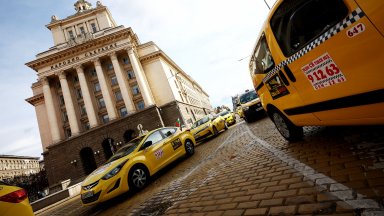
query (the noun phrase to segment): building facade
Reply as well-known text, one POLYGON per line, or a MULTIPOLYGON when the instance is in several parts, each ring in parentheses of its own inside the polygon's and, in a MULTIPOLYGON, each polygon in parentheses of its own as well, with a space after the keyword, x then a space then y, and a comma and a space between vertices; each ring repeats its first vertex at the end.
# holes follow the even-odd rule
POLYGON ((0 155, 0 180, 12 178, 16 176, 28 176, 32 174, 40 173, 39 158, 37 157, 18 156, 10 155, 0 155))
POLYGON ((212 108, 207 94, 202 88, 153 42, 141 43, 138 37, 131 28, 116 25, 107 7, 98 1, 95 8, 86 0, 78 0, 74 5, 76 10, 75 14, 63 19, 52 15, 50 23, 46 26, 52 33, 54 46, 47 50, 36 55, 36 59, 25 64, 36 72, 38 81, 32 84, 33 96, 25 100, 35 107, 43 149, 43 153, 50 184, 56 183, 67 178, 78 178, 86 175, 103 162, 115 151, 117 147, 141 132, 163 126, 174 125, 178 118, 184 125, 188 126, 195 120, 210 112, 212 108), (63 170, 73 170, 73 173, 63 170))

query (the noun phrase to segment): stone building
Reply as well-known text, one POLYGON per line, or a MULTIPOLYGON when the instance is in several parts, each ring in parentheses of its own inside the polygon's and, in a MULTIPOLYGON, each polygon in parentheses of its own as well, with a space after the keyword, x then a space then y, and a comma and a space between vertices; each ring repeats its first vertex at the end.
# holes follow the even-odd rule
POLYGON ((45 26, 52 32, 54 46, 36 55, 36 59, 25 64, 37 73, 37 82, 32 84, 33 96, 25 100, 35 107, 43 150, 45 164, 50 184, 56 183, 66 179, 79 179, 88 174, 112 155, 119 145, 123 144, 144 130, 150 130, 163 126, 175 125, 176 120, 180 118, 181 123, 188 126, 195 120, 210 112, 212 108, 210 103, 208 94, 185 72, 153 42, 142 43, 132 29, 117 25, 107 7, 98 1, 95 7, 85 0, 79 0, 74 4, 76 13, 63 19, 52 15, 50 23, 45 26))
POLYGON ((8 155, 0 155, 0 179, 5 179, 12 178, 15 176, 28 176, 31 174, 35 174, 40 172, 39 162, 39 158, 37 157, 20 156, 8 155))

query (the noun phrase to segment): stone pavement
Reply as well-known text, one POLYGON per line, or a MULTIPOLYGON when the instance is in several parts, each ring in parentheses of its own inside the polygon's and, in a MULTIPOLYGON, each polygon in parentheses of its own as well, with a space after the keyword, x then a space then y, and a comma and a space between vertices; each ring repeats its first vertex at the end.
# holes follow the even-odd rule
MULTIPOLYGON (((249 126, 243 123, 234 128, 214 154, 207 158, 207 162, 198 167, 191 175, 173 184, 142 204, 132 212, 132 215, 281 215, 307 214, 312 215, 336 214, 343 215, 384 215, 382 203, 383 197, 382 188, 384 181, 383 169, 371 170, 368 175, 356 166, 360 166, 362 162, 359 158, 348 158, 352 155, 337 148, 327 152, 332 156, 319 154, 316 145, 310 148, 305 147, 300 150, 303 144, 307 144, 308 140, 302 141, 298 148, 294 145, 287 148, 288 143, 275 133, 277 133, 269 119, 261 120, 263 128, 258 127, 258 123, 254 123, 249 126), (258 137, 259 133, 264 134, 264 140, 258 137), (354 181, 359 180, 361 176, 365 176, 364 181, 354 181), (373 195, 368 190, 376 191, 373 195)), ((320 146, 319 150, 328 145, 323 143, 316 143, 320 146)), ((309 136, 309 143, 313 137, 309 136)))
POLYGON ((383 215, 384 177, 384 140, 383 127, 305 127, 305 140, 295 143, 288 143, 279 135, 271 121, 266 117, 251 124, 239 123, 220 135, 197 146, 195 155, 188 159, 179 161, 157 175, 149 186, 137 194, 127 194, 95 207, 82 207, 78 198, 55 208, 40 215, 181 215, 383 215))

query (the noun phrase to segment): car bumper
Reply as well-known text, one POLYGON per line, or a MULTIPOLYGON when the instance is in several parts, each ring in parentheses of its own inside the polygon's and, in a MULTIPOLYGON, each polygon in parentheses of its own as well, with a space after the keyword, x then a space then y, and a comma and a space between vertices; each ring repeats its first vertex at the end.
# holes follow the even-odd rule
POLYGON ((81 200, 84 206, 93 205, 98 203, 103 202, 119 195, 127 191, 128 191, 128 184, 121 184, 121 178, 117 178, 113 177, 107 182, 103 182, 102 184, 98 185, 93 188, 89 190, 86 190, 82 189, 81 192, 81 200))

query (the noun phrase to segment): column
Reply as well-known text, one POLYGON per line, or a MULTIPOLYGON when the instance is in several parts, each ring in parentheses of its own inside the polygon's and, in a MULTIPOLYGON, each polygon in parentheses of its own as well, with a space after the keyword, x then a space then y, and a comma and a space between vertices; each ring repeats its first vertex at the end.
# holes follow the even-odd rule
POLYGON ((117 117, 116 110, 113 104, 110 93, 109 92, 106 80, 102 69, 101 64, 98 58, 93 60, 95 67, 98 79, 102 93, 106 106, 107 112, 110 120, 116 119, 117 117))
POLYGON ((127 109, 128 113, 132 113, 136 110, 129 92, 130 88, 127 82, 127 80, 124 76, 119 63, 117 57, 115 53, 114 53, 109 54, 109 55, 111 59, 113 66, 117 79, 120 90, 121 91, 125 106, 127 109))
POLYGON ((82 92, 84 103, 86 110, 87 115, 89 122, 91 128, 96 127, 98 124, 97 118, 94 107, 92 103, 90 92, 88 87, 84 72, 83 67, 80 65, 75 66, 79 80, 80 86, 82 92))
POLYGON ((42 77, 41 79, 43 86, 43 91, 45 103, 48 119, 49 124, 53 143, 55 143, 61 140, 60 132, 56 114, 51 91, 49 84, 49 82, 47 77, 42 77))
POLYGON ((147 81, 144 73, 141 67, 140 63, 137 59, 135 55, 132 47, 129 47, 127 50, 130 61, 134 72, 136 76, 136 79, 137 81, 146 106, 152 105, 155 103, 154 102, 150 88, 147 81))
POLYGON ((78 121, 75 110, 72 98, 68 84, 66 77, 66 75, 64 71, 59 71, 58 74, 63 94, 65 105, 68 117, 70 127, 72 135, 76 135, 80 133, 78 121))

